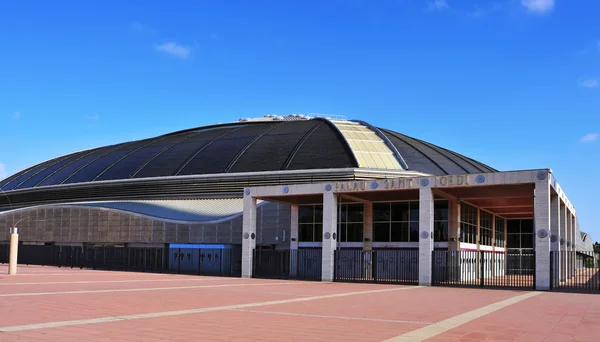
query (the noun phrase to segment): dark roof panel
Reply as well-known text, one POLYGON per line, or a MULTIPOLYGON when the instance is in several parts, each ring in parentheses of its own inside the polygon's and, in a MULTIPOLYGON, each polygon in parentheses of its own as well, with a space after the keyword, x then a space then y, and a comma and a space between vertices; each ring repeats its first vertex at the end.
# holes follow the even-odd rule
POLYGON ((318 126, 316 130, 312 131, 308 137, 304 140, 290 160, 287 170, 317 169, 340 168, 346 168, 357 167, 352 154, 338 132, 328 124, 325 123, 318 126))
MULTIPOLYGON (((291 121, 244 121, 228 124, 201 127, 175 132, 152 138, 88 150, 57 158, 32 167, 14 175, 0 183, 0 190, 24 189, 31 187, 120 179, 229 173, 340 168, 354 168, 359 166, 349 145, 334 124, 324 119, 298 119, 291 121)), ((380 129, 397 151, 398 159, 403 159, 411 170, 437 175, 488 172, 496 171, 488 166, 449 150, 390 130, 380 129)))

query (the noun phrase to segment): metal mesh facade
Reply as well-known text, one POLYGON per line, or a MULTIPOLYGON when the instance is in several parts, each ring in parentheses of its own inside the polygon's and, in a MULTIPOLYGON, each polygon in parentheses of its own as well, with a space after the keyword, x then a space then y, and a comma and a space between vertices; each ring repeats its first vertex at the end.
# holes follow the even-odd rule
MULTIPOLYGON (((110 244, 133 243, 157 244, 168 243, 201 243, 242 244, 242 215, 224 221, 203 223, 177 222, 157 219, 112 209, 90 208, 75 206, 55 206, 26 209, 0 215, 0 241, 9 241, 8 230, 18 221, 20 240, 24 242, 83 243, 103 243, 110 244)), ((291 214, 289 205, 273 203, 267 203, 258 207, 257 218, 257 244, 274 244, 289 243, 291 214)))

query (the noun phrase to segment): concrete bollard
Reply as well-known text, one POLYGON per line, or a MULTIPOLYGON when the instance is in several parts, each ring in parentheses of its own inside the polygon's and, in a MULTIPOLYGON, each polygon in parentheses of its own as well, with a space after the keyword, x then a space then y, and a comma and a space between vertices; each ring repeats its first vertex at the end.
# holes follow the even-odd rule
POLYGON ((11 228, 10 235, 10 244, 9 265, 9 275, 16 275, 17 271, 18 244, 18 228, 14 227, 16 228, 11 228))

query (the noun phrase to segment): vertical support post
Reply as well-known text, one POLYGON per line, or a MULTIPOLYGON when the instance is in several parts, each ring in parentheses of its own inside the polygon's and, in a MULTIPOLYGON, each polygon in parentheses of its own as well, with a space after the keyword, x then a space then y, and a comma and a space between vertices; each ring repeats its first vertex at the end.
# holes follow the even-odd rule
POLYGON ((460 250, 460 205, 457 199, 449 199, 448 202, 448 231, 449 229, 448 236, 449 240, 448 245, 448 251, 455 251, 460 250))
POLYGON ((363 273, 367 279, 373 279, 373 261, 374 257, 372 249, 373 241, 373 202, 368 201, 363 204, 363 251, 364 249, 363 258, 364 266, 363 273))
POLYGON ((460 203, 456 198, 448 199, 448 249, 449 253, 447 253, 448 262, 447 267, 449 268, 447 273, 449 281, 460 281, 461 277, 461 271, 460 252, 456 252, 460 250, 460 203))
POLYGON ((504 245, 503 266, 503 271, 502 275, 505 276, 508 274, 508 251, 507 247, 508 243, 508 237, 507 232, 508 220, 504 218, 504 235, 503 233, 504 239, 504 245))
POLYGON ((244 197, 243 220, 242 253, 242 278, 251 278, 253 275, 253 262, 254 250, 256 246, 256 224, 257 200, 250 193, 246 188, 244 197))
POLYGON ((482 262, 479 254, 481 250, 480 246, 481 234, 481 228, 480 230, 481 224, 481 212, 480 208, 477 208, 476 234, 476 251, 478 252, 474 253, 478 256, 476 257, 475 274, 475 278, 477 279, 483 275, 480 274, 481 270, 480 263, 482 262))
POLYGON ((18 243, 19 237, 18 233, 18 229, 19 228, 15 227, 10 229, 10 235, 9 268, 9 275, 17 275, 18 253, 18 243))
POLYGON ((373 202, 365 202, 363 209, 363 248, 365 251, 369 251, 372 249, 373 239, 373 202))
POLYGON ((559 195, 554 195, 556 196, 551 197, 551 251, 553 251, 553 257, 550 261, 552 264, 552 280, 553 284, 559 284, 561 277, 561 271, 560 267, 561 261, 561 248, 560 244, 561 234, 561 201, 559 195))
POLYGON ((299 205, 291 205, 290 231, 290 276, 297 276, 298 261, 299 256, 298 249, 299 227, 299 205))
POLYGON ((547 174, 543 177, 539 176, 535 184, 534 201, 534 221, 535 255, 535 288, 538 290, 544 290, 546 291, 550 289, 550 210, 550 185, 547 174), (543 178, 542 181, 538 179, 543 178))
POLYGON ((424 178, 420 181, 419 196, 419 228, 420 232, 419 239, 419 285, 424 286, 430 286, 432 283, 432 257, 433 252, 434 210, 434 204, 432 188, 428 185, 434 181, 424 178))
POLYGON ((495 251, 496 243, 496 216, 494 213, 492 216, 492 243, 491 264, 491 277, 495 277, 496 275, 496 249, 495 251))
POLYGON ((563 276, 562 277, 562 281, 569 279, 568 270, 568 266, 570 257, 568 249, 569 232, 568 207, 564 202, 562 208, 563 209, 561 217, 561 224, 563 232, 561 242, 562 258, 563 256, 562 264, 561 268, 563 276))
POLYGON ((570 234, 570 245, 569 249, 570 253, 569 274, 570 278, 574 277, 575 273, 576 254, 575 249, 576 251, 576 243, 575 228, 574 224, 575 224, 574 216, 572 212, 569 212, 570 234))
POLYGON ((337 241, 339 238, 337 235, 337 223, 338 219, 336 194, 331 191, 326 191, 323 195, 323 226, 322 259, 322 282, 330 282, 334 280, 334 276, 335 264, 334 255, 337 245, 337 241))
POLYGON ((566 272, 568 260, 567 245, 566 241, 568 236, 567 231, 568 231, 567 222, 567 215, 568 211, 566 204, 561 202, 559 210, 560 228, 559 246, 560 250, 559 263, 559 267, 560 281, 563 282, 567 279, 567 272, 566 272))

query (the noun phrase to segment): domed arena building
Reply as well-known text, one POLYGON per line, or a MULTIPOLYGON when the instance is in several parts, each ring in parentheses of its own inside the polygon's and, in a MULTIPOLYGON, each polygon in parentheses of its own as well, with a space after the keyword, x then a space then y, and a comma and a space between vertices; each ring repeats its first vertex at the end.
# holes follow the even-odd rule
POLYGON ((190 129, 145 139, 76 152, 40 163, 0 181, 0 261, 7 262, 10 230, 19 227, 19 263, 218 275, 373 282, 495 286, 546 289, 570 280, 590 255, 592 238, 580 231, 575 210, 550 170, 501 171, 458 153, 394 131, 341 117, 270 116, 190 129))

